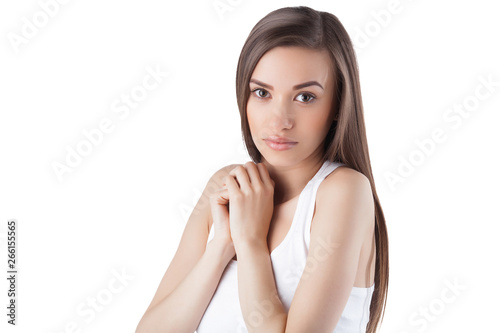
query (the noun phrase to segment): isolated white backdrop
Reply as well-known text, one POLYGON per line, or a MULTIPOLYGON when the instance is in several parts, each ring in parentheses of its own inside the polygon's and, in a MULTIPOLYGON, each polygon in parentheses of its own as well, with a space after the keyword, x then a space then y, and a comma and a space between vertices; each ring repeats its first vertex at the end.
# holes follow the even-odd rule
POLYGON ((211 174, 224 165, 250 161, 242 143, 235 94, 235 71, 240 50, 251 28, 268 12, 284 6, 305 5, 335 14, 348 30, 357 48, 370 154, 377 189, 386 218, 390 244, 390 278, 388 303, 381 333, 448 332, 481 332, 497 330, 499 270, 495 260, 499 252, 499 166, 500 48, 498 44, 499 19, 492 1, 412 1, 408 0, 344 1, 151 1, 25 1, 1 2, 0 85, 0 241, 3 272, 7 271, 6 231, 9 218, 18 221, 18 302, 16 327, 7 324, 7 280, 1 278, 2 332, 134 332, 176 250, 187 218, 211 174), (79 148, 90 152, 59 178, 53 168, 54 162, 65 164, 69 149, 79 148), (85 146, 85 133, 100 127, 108 131, 95 145, 85 146), (386 174, 402 175, 402 160, 412 160, 414 169, 391 186, 386 174), (167 77, 157 76, 158 84, 148 80, 150 91, 140 88, 150 71, 168 72, 167 77), (133 93, 141 102, 126 108, 124 95, 133 93), (428 142, 439 129, 441 141, 419 147, 418 142, 428 142), (216 12, 216 4, 230 6, 223 14, 216 12), (481 79, 494 81, 488 90, 481 79), (53 16, 43 15, 44 6, 53 16))

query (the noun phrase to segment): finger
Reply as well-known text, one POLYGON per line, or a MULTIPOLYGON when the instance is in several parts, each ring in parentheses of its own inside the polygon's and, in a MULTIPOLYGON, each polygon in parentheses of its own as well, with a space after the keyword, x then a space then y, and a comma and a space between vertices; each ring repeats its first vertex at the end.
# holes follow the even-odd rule
POLYGON ((227 175, 229 176, 225 176, 225 183, 229 193, 229 196, 240 192, 240 188, 237 183, 235 178, 231 175, 227 175))
POLYGON ((225 201, 223 202, 225 203, 229 202, 229 192, 227 188, 223 188, 218 191, 219 198, 220 196, 221 201, 225 201))
POLYGON ((210 195, 211 202, 215 203, 216 204, 227 204, 228 200, 229 202, 229 197, 227 191, 227 189, 218 189, 220 190, 215 190, 211 196, 210 195))
POLYGON ((274 188, 274 182, 270 176, 266 166, 262 163, 258 163, 257 166, 259 170, 261 178, 264 183, 265 184, 269 184, 273 186, 274 188))
POLYGON ((246 192, 250 187, 250 180, 245 167, 240 165, 229 172, 229 176, 233 176, 239 185, 242 191, 246 192))
POLYGON ((227 208, 227 213, 230 211, 219 196, 217 192, 214 192, 214 193, 211 197, 210 203, 211 213, 212 218, 215 224, 215 221, 221 221, 225 216, 225 212, 227 208))
POLYGON ((260 175, 260 172, 256 164, 252 162, 248 162, 244 165, 247 170, 248 176, 249 174, 250 181, 253 187, 260 186, 264 185, 260 175))

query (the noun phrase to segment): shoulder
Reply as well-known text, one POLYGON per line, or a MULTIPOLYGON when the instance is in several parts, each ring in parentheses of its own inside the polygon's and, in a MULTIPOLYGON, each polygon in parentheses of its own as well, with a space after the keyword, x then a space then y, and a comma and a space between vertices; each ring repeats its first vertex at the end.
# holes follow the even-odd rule
POLYGON ((203 194, 207 196, 208 197, 216 190, 220 189, 223 185, 223 178, 227 175, 228 175, 230 171, 241 164, 230 164, 222 167, 213 173, 209 180, 208 181, 205 189, 203 194))
POLYGON ((238 166, 242 165, 243 164, 230 164, 222 167, 218 170, 211 176, 210 180, 215 182, 218 183, 222 183, 223 178, 227 175, 228 175, 231 170, 238 166))
POLYGON ((372 196, 372 191, 369 179, 362 173, 346 166, 339 166, 333 171, 325 177, 325 178, 321 183, 318 189, 318 193, 329 194, 343 192, 347 192, 365 196, 372 196))
POLYGON ((338 213, 347 213, 355 211, 359 213, 365 212, 370 215, 374 212, 374 200, 371 185, 369 179, 364 174, 346 166, 339 166, 334 171, 327 175, 320 185, 318 189, 316 200, 319 206, 326 205, 333 209, 334 206, 338 213))
POLYGON ((327 184, 322 187, 341 186, 352 186, 354 185, 363 187, 371 191, 371 186, 368 178, 362 173, 349 167, 345 166, 339 166, 324 178, 322 183, 327 184))

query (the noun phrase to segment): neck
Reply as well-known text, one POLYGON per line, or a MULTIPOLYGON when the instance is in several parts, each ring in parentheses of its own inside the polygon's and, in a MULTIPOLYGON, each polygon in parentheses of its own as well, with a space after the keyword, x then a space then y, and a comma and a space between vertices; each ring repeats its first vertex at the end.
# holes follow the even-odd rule
POLYGON ((321 167, 323 163, 321 158, 312 160, 304 160, 294 165, 280 166, 282 165, 273 165, 263 158, 262 159, 262 163, 266 166, 271 178, 272 178, 275 183, 274 192, 274 205, 279 205, 286 202, 299 195, 303 189, 321 167))

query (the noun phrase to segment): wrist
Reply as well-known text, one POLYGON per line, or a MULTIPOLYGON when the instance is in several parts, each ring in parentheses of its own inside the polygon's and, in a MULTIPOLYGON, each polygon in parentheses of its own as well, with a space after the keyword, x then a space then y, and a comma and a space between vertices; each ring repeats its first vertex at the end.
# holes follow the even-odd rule
POLYGON ((208 242, 207 246, 207 250, 210 246, 211 251, 215 252, 221 259, 225 264, 226 264, 234 257, 235 253, 234 247, 231 241, 215 238, 212 239, 212 240, 208 242))
POLYGON ((266 253, 269 255, 269 251, 267 243, 265 240, 256 240, 252 241, 246 240, 247 241, 243 241, 236 243, 235 241, 235 246, 234 244, 236 254, 240 256, 244 256, 248 253, 255 253, 259 252, 266 253))

